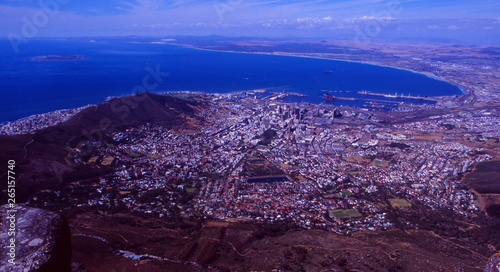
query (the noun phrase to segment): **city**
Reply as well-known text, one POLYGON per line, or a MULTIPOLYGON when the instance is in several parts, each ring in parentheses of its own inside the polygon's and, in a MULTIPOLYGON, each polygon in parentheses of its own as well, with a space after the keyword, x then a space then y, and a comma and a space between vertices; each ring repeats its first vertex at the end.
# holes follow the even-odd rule
POLYGON ((342 233, 370 230, 385 230, 395 225, 386 217, 388 207, 404 209, 413 205, 448 209, 462 217, 476 217, 480 212, 476 198, 461 181, 462 176, 471 170, 473 165, 493 158, 473 144, 479 142, 499 142, 497 110, 437 115, 427 120, 386 125, 381 120, 391 114, 351 108, 342 109, 326 104, 318 105, 282 102, 257 96, 257 91, 228 94, 190 94, 209 105, 205 111, 196 113, 204 125, 198 125, 194 131, 172 131, 153 124, 147 124, 111 134, 112 142, 87 142, 93 149, 92 155, 84 160, 77 150, 72 159, 77 163, 96 168, 113 165, 115 171, 100 178, 99 183, 70 182, 62 191, 44 192, 30 200, 30 204, 42 207, 70 209, 77 207, 93 207, 99 210, 118 209, 147 214, 156 217, 177 217, 224 220, 250 220, 263 223, 283 222, 307 229, 321 229, 342 233), (281 177, 285 178, 251 182, 252 177, 281 177))

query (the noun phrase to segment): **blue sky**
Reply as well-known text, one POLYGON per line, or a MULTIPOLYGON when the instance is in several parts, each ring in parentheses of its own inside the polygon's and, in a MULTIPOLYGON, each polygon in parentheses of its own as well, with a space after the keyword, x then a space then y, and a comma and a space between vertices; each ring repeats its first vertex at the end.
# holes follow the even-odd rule
POLYGON ((346 38, 360 37, 364 38, 397 39, 436 38, 493 43, 500 43, 500 0, 479 0, 475 1, 455 0, 337 0, 332 1, 320 0, 208 0, 204 1, 184 0, 12 0, 0 0, 0 35, 30 35, 39 37, 90 36, 114 36, 137 35, 151 36, 188 35, 213 35, 275 37, 346 38))

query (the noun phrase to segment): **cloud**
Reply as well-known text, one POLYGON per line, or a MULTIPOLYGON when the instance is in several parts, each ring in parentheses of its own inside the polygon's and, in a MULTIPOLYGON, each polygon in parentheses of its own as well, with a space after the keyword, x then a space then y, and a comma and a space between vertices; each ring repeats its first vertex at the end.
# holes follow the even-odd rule
MULTIPOLYGON (((302 30, 319 29, 331 29, 336 28, 337 24, 336 20, 329 16, 326 17, 318 18, 305 17, 307 18, 288 19, 276 20, 270 20, 262 21, 257 25, 269 28, 279 28, 298 29, 302 30)), ((255 25, 250 23, 247 25, 255 25)))
MULTIPOLYGON (((340 35, 348 38, 354 36, 356 28, 363 30, 368 26, 381 25, 381 35, 393 35, 399 29, 404 29, 408 36, 415 34, 423 36, 429 34, 434 35, 461 31, 478 32, 482 31, 491 36, 492 29, 497 29, 500 22, 498 7, 494 8, 490 0, 478 0, 473 3, 465 0, 451 1, 433 1, 429 0, 409 1, 400 0, 397 7, 391 6, 392 0, 338 0, 334 1, 320 0, 213 0, 204 1, 184 0, 118 0, 108 1, 89 0, 85 1, 70 1, 60 9, 57 15, 50 19, 50 23, 40 31, 39 36, 58 36, 121 35, 231 35, 284 36, 333 37, 340 35)), ((20 32, 24 17, 31 19, 34 13, 41 10, 37 0, 26 1, 0 0, 0 34, 4 35, 10 32, 20 32)))
POLYGON ((395 18, 388 16, 377 17, 373 16, 364 16, 359 18, 355 18, 352 20, 360 20, 364 21, 373 20, 395 20, 395 18))

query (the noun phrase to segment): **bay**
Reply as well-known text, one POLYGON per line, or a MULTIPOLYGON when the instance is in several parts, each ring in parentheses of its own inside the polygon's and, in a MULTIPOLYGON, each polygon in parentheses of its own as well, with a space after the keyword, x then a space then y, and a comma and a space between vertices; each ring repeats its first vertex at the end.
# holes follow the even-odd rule
MULTIPOLYGON (((175 91, 228 92, 249 90, 266 88, 272 91, 283 91, 298 92, 308 96, 302 97, 289 97, 284 100, 302 102, 325 103, 324 95, 331 92, 334 96, 355 97, 365 97, 358 92, 365 90, 369 92, 418 96, 462 95, 460 88, 447 82, 409 71, 387 67, 353 62, 277 55, 224 52, 201 50, 179 45, 163 44, 65 40, 32 40, 21 46, 19 53, 14 53, 8 40, 0 40, 0 87, 2 99, 0 101, 0 122, 10 121, 30 115, 59 109, 70 108, 103 102, 106 97, 127 95, 151 87, 153 92, 175 91), (86 57, 82 59, 56 61, 52 60, 34 60, 33 57, 46 55, 76 55, 86 57), (157 73, 167 75, 159 78, 157 73), (147 77, 147 85, 143 84, 147 77)), ((354 106, 362 106, 361 102, 338 99, 332 103, 354 106)), ((431 103, 427 101, 415 100, 414 103, 431 103)))

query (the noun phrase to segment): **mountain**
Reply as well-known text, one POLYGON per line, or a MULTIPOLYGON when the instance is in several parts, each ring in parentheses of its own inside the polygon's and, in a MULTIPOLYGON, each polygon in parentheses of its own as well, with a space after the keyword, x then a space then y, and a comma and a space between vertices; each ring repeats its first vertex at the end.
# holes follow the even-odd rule
MULTIPOLYGON (((123 97, 118 97, 92 107, 87 108, 61 124, 38 131, 32 134, 7 136, 0 134, 0 161, 6 165, 8 160, 16 160, 16 184, 18 193, 17 200, 22 203, 34 192, 46 189, 54 189, 67 180, 79 180, 94 177, 108 170, 104 168, 98 169, 91 169, 81 166, 77 166, 72 156, 77 148, 81 148, 89 142, 101 142, 107 138, 110 132, 116 131, 149 123, 160 125, 170 129, 187 125, 189 120, 200 120, 194 115, 204 107, 202 103, 170 96, 154 94, 146 92, 123 97)), ((2 190, 6 188, 6 183, 2 183, 2 190)), ((4 178, 6 173, 2 173, 4 178)))

